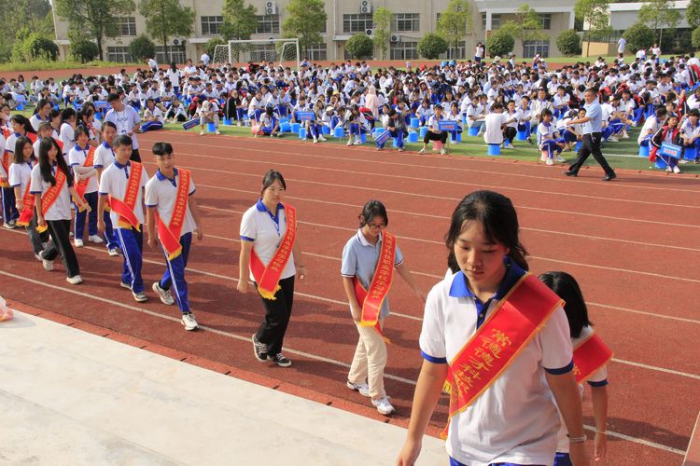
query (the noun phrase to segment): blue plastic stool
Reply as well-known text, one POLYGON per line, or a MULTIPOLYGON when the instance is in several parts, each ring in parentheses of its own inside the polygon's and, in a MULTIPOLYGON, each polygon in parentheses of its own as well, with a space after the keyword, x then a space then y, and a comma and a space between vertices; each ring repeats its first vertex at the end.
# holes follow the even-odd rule
POLYGON ((450 134, 451 142, 454 143, 458 143, 462 142, 462 137, 461 133, 457 132, 456 134, 450 134))
POLYGON ((365 133, 361 133, 360 137, 361 141, 362 144, 366 143, 366 135, 365 133))
POLYGON ((410 126, 413 128, 418 128, 419 126, 419 119, 417 118, 411 118, 410 121, 410 126))
POLYGON ((650 148, 648 144, 646 145, 640 145, 638 154, 641 158, 642 157, 648 158, 650 154, 650 148))
POLYGON ((657 156, 657 158, 655 162, 655 167, 661 169, 666 169, 668 165, 667 164, 662 158, 657 156))
POLYGON ((285 122, 280 124, 280 131, 286 133, 290 133, 291 131, 291 125, 287 122, 285 122))
POLYGON ((381 128, 375 128, 373 132, 373 135, 374 139, 378 138, 382 133, 383 135, 384 130, 381 128))
POLYGON ((521 131, 517 131, 516 139, 520 141, 524 141, 527 140, 528 136, 527 131, 523 130, 521 131))
POLYGON ((337 126, 334 128, 333 135, 336 138, 342 138, 345 136, 344 129, 342 126, 337 126))
POLYGON ((421 139, 424 138, 427 133, 428 129, 427 127, 421 127, 420 130, 420 137, 421 139))
POLYGON ((479 128, 477 127, 470 127, 468 131, 468 135, 473 137, 477 137, 479 132, 479 128))
POLYGON ((689 148, 685 148, 684 155, 684 159, 689 160, 694 160, 697 156, 697 152, 695 147, 691 147, 689 148))
POLYGON ((407 139, 409 143, 418 143, 419 141, 419 137, 418 133, 414 132, 410 132, 407 139))
POLYGON ((289 122, 289 119, 285 117, 281 117, 283 118, 280 118, 280 124, 286 123, 289 122))
POLYGON ((301 129, 301 125, 298 123, 292 123, 291 126, 291 131, 294 133, 299 133, 300 129, 301 129))
POLYGON ((392 146, 395 148, 399 148, 398 142, 398 138, 392 138, 393 140, 392 146))
POLYGON ((322 129, 322 135, 330 135, 330 129, 329 127, 324 125, 321 129, 322 129))
POLYGON ((307 133, 306 128, 300 128, 298 132, 299 138, 303 140, 305 140, 307 136, 307 133))
POLYGON ((499 144, 488 144, 488 155, 492 156, 496 156, 501 155, 501 149, 499 144))
POLYGON ((225 126, 232 126, 232 120, 230 118, 224 117, 223 121, 225 126))
POLYGON ((208 123, 207 124, 207 131, 211 133, 215 132, 216 130, 216 128, 215 123, 211 122, 210 122, 208 123))

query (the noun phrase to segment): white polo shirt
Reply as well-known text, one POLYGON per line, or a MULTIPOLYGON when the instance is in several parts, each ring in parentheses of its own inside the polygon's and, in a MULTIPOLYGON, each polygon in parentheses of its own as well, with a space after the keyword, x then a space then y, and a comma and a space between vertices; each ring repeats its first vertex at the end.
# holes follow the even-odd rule
MULTIPOLYGON (((77 167, 75 166, 83 167, 88 153, 90 148, 83 149, 76 145, 74 145, 69 152, 69 161, 70 167, 77 167)), ((85 194, 97 192, 98 188, 98 183, 96 175, 92 175, 88 180, 87 188, 86 189, 85 194)), ((77 175, 76 178, 77 181, 77 175)))
POLYGON ((70 149, 75 145, 75 139, 74 128, 68 123, 63 123, 60 128, 60 134, 59 138, 63 144, 63 148, 62 150, 64 155, 68 154, 70 149))
MULTIPOLYGON (((53 221, 60 220, 71 220, 71 203, 68 180, 66 180, 56 200, 44 215, 44 219, 53 221)), ((32 168, 31 177, 32 188, 30 192, 34 194, 38 193, 42 195, 53 186, 48 182, 42 180, 39 163, 32 168)), ((55 176, 57 165, 53 165, 52 170, 55 176)))
MULTIPOLYGON (((132 106, 123 103, 123 110, 118 112, 113 109, 110 109, 105 116, 105 122, 109 121, 115 124, 117 128, 117 135, 126 135, 131 132, 133 132, 135 125, 141 122, 139 114, 132 106)), ((132 140, 132 148, 137 151, 139 147, 137 136, 135 133, 130 136, 132 140)))
MULTIPOLYGON (((131 175, 132 169, 132 165, 129 161, 125 166, 116 161, 102 172, 99 187, 99 192, 101 196, 110 195, 118 199, 123 200, 125 195, 129 176, 131 175)), ((139 189, 136 204, 134 208, 134 213, 140 225, 144 223, 143 198, 143 189, 139 189)), ((142 173, 141 180, 141 188, 145 188, 148 180, 148 175, 144 166, 142 173)), ((109 213, 114 226, 116 226, 120 216, 113 210, 109 213)))
POLYGON ((95 152, 94 161, 94 168, 99 168, 106 169, 115 162, 116 158, 113 148, 106 142, 102 142, 97 148, 95 152))
POLYGON ((488 144, 501 144, 503 141, 503 134, 502 127, 511 117, 503 113, 494 113, 486 114, 485 123, 484 141, 488 144))
MULTIPOLYGON (((157 207, 158 214, 163 222, 167 225, 171 220, 177 195, 180 178, 179 171, 175 168, 175 173, 173 181, 167 178, 158 170, 155 175, 147 182, 145 190, 145 203, 147 207, 157 207)), ((196 225, 188 204, 186 208, 185 218, 181 232, 181 237, 195 230, 196 225)), ((191 196, 195 193, 195 186, 191 176, 187 193, 191 196)))
POLYGON ((20 197, 23 197, 30 181, 32 170, 32 164, 31 163, 20 163, 22 164, 12 163, 9 168, 9 183, 12 188, 20 187, 20 197))
MULTIPOLYGON (((572 350, 568 323, 564 310, 560 307, 552 315, 540 332, 529 342, 496 381, 465 410, 452 418, 446 444, 448 454, 461 463, 471 466, 486 466, 491 463, 510 462, 521 464, 552 465, 560 423, 552 394, 545 377, 545 370, 559 374, 572 371, 572 350)), ((427 299, 422 331, 419 339, 422 356, 428 361, 439 364, 452 361, 477 330, 477 323, 489 318, 498 302, 525 272, 507 258, 508 270, 501 288, 492 299, 482 305, 469 289, 463 271, 449 276, 432 288, 427 299)))
MULTIPOLYGON (((242 217, 240 231, 240 236, 242 240, 252 242, 256 253, 263 264, 267 266, 272 259, 279 245, 287 230, 287 222, 285 209, 282 204, 278 204, 277 216, 275 217, 266 207, 260 198, 257 203, 246 211, 242 217)), ((293 252, 281 275, 281 279, 289 278, 296 274, 296 270, 294 264, 293 252)), ((254 280, 252 272, 249 279, 254 280)))

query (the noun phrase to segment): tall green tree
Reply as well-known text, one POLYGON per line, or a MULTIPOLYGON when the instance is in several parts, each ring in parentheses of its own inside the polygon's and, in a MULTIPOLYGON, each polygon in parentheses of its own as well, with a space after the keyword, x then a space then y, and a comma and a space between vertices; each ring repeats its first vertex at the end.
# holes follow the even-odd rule
MULTIPOLYGON (((437 33, 447 41, 452 50, 458 46, 460 42, 464 40, 466 35, 471 33, 473 29, 471 9, 471 6, 468 0, 451 0, 448 5, 447 9, 441 14, 437 24, 437 33)), ((454 57, 453 52, 450 57, 454 57)))
POLYGON ((27 27, 31 32, 50 39, 55 39, 54 30, 53 17, 51 11, 51 5, 48 0, 0 0, 0 24, 8 25, 8 27, 0 28, 0 61, 5 61, 9 60, 12 53, 14 44, 17 39, 17 32, 20 27, 27 27))
POLYGON ((70 22, 70 27, 83 29, 84 36, 97 42, 100 60, 104 60, 103 43, 105 38, 117 37, 120 33, 120 18, 134 12, 135 6, 133 0, 54 0, 54 7, 58 16, 70 22))
POLYGON ((700 0, 690 0, 689 6, 686 10, 686 18, 689 25, 691 29, 695 29, 700 26, 700 0))
POLYGON ((591 38, 600 36, 602 34, 611 30, 609 23, 609 8, 610 0, 577 0, 574 7, 576 18, 580 20, 583 24, 584 29, 587 28, 588 34, 588 43, 586 53, 588 57, 590 46, 591 38))
POLYGON ((231 40, 245 40, 250 39, 251 35, 256 32, 258 24, 256 7, 252 5, 246 5, 245 0, 225 0, 223 11, 223 24, 221 30, 221 34, 226 41, 231 40))
POLYGON ((518 9, 515 17, 515 21, 511 20, 502 25, 500 31, 515 38, 519 38, 524 43, 528 41, 533 41, 548 40, 549 36, 543 29, 541 16, 532 8, 527 4, 522 4, 518 9))
POLYGON ((389 10, 383 7, 379 7, 373 14, 373 30, 374 28, 373 40, 375 47, 379 49, 382 60, 386 59, 386 53, 388 49, 388 45, 391 34, 391 24, 393 17, 393 13, 389 10))
POLYGON ((664 26, 672 29, 677 26, 681 19, 681 13, 674 7, 674 3, 670 0, 650 0, 643 3, 638 16, 640 21, 646 24, 652 28, 658 36, 658 46, 661 47, 663 31, 664 26))
POLYGON ((169 38, 176 36, 190 36, 193 30, 195 17, 196 15, 193 9, 189 7, 184 7, 180 5, 179 0, 141 0, 139 7, 140 14, 145 17, 147 33, 154 39, 162 40, 165 56, 166 63, 170 62, 168 50, 169 38))
POLYGON ((306 57, 309 45, 319 43, 323 41, 321 32, 325 30, 327 19, 327 14, 325 11, 325 4, 323 0, 291 0, 286 7, 286 17, 282 26, 282 32, 285 37, 294 37, 298 38, 302 56, 306 57))

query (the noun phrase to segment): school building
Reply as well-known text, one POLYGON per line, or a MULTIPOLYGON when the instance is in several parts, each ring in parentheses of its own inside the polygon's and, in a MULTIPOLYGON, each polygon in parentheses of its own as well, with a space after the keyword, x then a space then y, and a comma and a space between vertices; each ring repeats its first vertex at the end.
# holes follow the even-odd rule
MULTIPOLYGON (((449 0, 329 0, 324 3, 328 19, 323 34, 323 41, 307 50, 308 60, 329 61, 350 58, 345 51, 345 42, 356 33, 373 35, 373 12, 381 6, 392 11, 391 37, 386 59, 397 60, 414 60, 420 58, 417 49, 418 40, 424 35, 436 31, 438 18, 447 7, 449 0)), ((501 25, 514 18, 519 6, 526 2, 540 14, 544 31, 549 35, 547 40, 522 42, 517 39, 514 51, 518 57, 530 58, 538 53, 543 57, 560 55, 555 42, 560 31, 574 28, 574 0, 515 0, 505 3, 495 0, 477 0, 472 3, 472 31, 465 34, 465 40, 447 54, 444 58, 464 59, 472 57, 475 45, 480 41, 484 42, 491 32, 499 29, 501 25)), ((218 36, 223 23, 222 8, 225 0, 180 0, 182 5, 193 8, 196 13, 194 31, 191 37, 171 38, 168 46, 171 59, 182 64, 188 57, 198 62, 208 40, 218 36)), ((248 0, 258 11, 258 28, 252 39, 280 38, 288 0, 248 0)), ((144 19, 137 11, 121 20, 121 35, 105 41, 105 56, 109 61, 122 62, 131 61, 128 45, 133 38, 146 32, 144 19)), ((61 58, 69 56, 68 23, 57 17, 54 10, 56 41, 59 46, 61 58)), ((158 46, 156 60, 162 65, 165 60, 163 45, 154 40, 158 46)))

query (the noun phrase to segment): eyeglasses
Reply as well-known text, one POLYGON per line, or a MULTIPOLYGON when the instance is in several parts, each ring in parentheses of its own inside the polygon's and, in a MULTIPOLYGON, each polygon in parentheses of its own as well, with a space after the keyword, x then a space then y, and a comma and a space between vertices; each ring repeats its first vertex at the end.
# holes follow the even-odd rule
POLYGON ((366 225, 371 229, 375 230, 378 229, 382 229, 386 227, 386 224, 380 223, 381 224, 370 223, 366 225))

